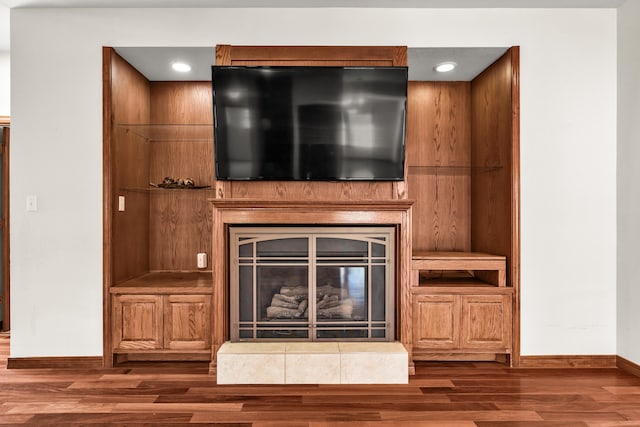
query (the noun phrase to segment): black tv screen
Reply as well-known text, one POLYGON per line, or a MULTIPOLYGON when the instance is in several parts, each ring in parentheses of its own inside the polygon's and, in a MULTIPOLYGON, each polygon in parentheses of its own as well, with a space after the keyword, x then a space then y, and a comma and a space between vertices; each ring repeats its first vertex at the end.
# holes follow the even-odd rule
POLYGON ((218 180, 402 180, 404 176, 404 151, 407 86, 407 67, 309 67, 287 66, 258 67, 212 66, 214 123, 215 171, 218 180))

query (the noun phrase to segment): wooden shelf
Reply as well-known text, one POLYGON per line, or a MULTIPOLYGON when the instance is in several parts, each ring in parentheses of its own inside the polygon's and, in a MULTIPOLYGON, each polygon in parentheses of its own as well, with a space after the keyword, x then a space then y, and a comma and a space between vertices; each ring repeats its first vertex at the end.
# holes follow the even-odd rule
POLYGON ((169 194, 175 192, 183 192, 186 194, 191 194, 194 192, 198 193, 205 192, 211 192, 216 190, 211 186, 200 188, 163 188, 151 186, 145 188, 141 187, 127 187, 119 189, 119 192, 125 193, 127 192, 140 193, 163 194, 169 194))
POLYGON ((213 280, 211 271, 192 271, 188 272, 151 272, 128 280, 111 287, 110 293, 115 294, 149 294, 150 292, 154 294, 171 294, 175 293, 186 294, 208 294, 212 293, 213 280))
POLYGON ((475 287, 506 287, 506 257, 502 256, 475 252, 441 252, 419 251, 412 254, 412 268, 414 272, 414 287, 444 287, 448 288, 463 287, 467 289, 475 287), (431 273, 427 275, 426 271, 439 272, 438 274, 431 273))
POLYGON ((462 262, 468 262, 503 261, 507 258, 503 256, 477 252, 440 251, 414 251, 412 256, 413 260, 426 260, 430 261, 441 260, 449 260, 453 261, 456 260, 462 262))
POLYGON ((421 285, 412 289, 412 295, 433 294, 474 294, 481 295, 485 294, 490 295, 513 295, 513 288, 507 287, 499 287, 480 281, 473 283, 436 283, 425 285, 421 285))
POLYGON ((501 166, 487 166, 483 167, 471 166, 445 165, 427 165, 423 166, 408 166, 408 175, 469 175, 479 173, 495 172, 504 168, 501 166))
POLYGON ((168 141, 191 142, 206 142, 211 143, 213 140, 213 124, 118 124, 117 128, 145 139, 149 141, 168 141))

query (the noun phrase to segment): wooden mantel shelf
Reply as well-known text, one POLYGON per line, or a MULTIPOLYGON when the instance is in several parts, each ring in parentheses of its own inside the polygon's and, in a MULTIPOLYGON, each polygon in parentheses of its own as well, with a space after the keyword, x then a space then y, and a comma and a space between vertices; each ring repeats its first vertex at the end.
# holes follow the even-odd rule
POLYGON ((332 224, 336 225, 363 224, 398 224, 404 221, 397 219, 398 215, 409 215, 413 200, 404 199, 372 200, 278 200, 250 199, 233 199, 209 199, 213 206, 213 217, 214 223, 237 224, 332 224))
POLYGON ((226 199, 212 199, 210 201, 216 208, 223 209, 251 209, 256 210, 267 209, 271 210, 281 208, 287 209, 316 210, 343 210, 347 211, 360 210, 405 210, 412 206, 415 201, 406 199, 370 200, 281 200, 247 199, 236 198, 226 199))

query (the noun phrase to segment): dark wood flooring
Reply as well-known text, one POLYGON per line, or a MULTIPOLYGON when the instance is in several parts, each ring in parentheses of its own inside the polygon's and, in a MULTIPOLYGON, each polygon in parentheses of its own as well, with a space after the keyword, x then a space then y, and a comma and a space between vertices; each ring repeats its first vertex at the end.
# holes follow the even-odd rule
POLYGON ((218 386, 207 373, 207 364, 118 367, 98 370, 6 369, 9 346, 9 334, 0 335, 0 425, 62 426, 67 425, 115 426, 161 424, 169 426, 204 425, 242 427, 409 426, 423 427, 476 426, 563 426, 640 426, 640 378, 616 369, 510 369, 496 363, 442 363, 420 364, 409 385, 361 385, 218 386))

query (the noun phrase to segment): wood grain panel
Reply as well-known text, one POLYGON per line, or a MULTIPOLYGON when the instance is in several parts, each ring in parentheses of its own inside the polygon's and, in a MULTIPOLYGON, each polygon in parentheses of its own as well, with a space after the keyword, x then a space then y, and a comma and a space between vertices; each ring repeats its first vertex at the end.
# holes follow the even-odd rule
POLYGON ((507 352, 511 350, 511 295, 461 295, 462 320, 461 331, 461 346, 468 349, 485 349, 496 352, 502 351, 507 352))
POLYGON ((391 184, 387 182, 354 182, 334 183, 308 182, 276 181, 250 182, 235 181, 229 183, 234 198, 248 198, 252 199, 268 197, 281 200, 295 200, 299 199, 316 200, 352 200, 356 199, 371 200, 382 200, 394 198, 391 184))
POLYGON ((8 117, 3 121, 0 117, 0 126, 7 126, 2 129, 2 196, 2 220, 0 224, 2 232, 2 257, 0 261, 2 264, 2 290, 0 293, 3 299, 2 304, 2 327, 0 330, 10 330, 10 264, 9 266, 10 258, 10 211, 9 207, 10 179, 10 127, 9 129, 10 122, 8 117))
POLYGON ((509 265, 509 274, 511 278, 511 285, 514 289, 513 306, 513 327, 512 342, 513 348, 511 360, 512 366, 519 366, 520 352, 520 258, 521 251, 520 234, 520 49, 517 45, 509 49, 511 60, 511 101, 512 105, 511 148, 511 222, 512 226, 511 235, 511 261, 509 265))
POLYGON ((620 369, 630 374, 640 377, 640 365, 637 364, 625 358, 620 356, 616 356, 616 366, 620 369))
POLYGON ((471 142, 470 135, 470 82, 421 82, 411 81, 408 88, 407 145, 408 166, 438 166, 461 167, 470 165, 471 142))
POLYGON ((148 350, 159 349, 163 347, 163 317, 162 296, 156 295, 115 295, 113 299, 112 312, 112 327, 113 347, 114 351, 131 350, 148 350))
POLYGON ((341 61, 359 61, 368 62, 383 61, 391 65, 399 65, 406 66, 406 47, 402 46, 238 46, 220 45, 228 50, 228 55, 217 55, 217 65, 230 65, 221 61, 227 58, 231 60, 231 64, 235 64, 235 61, 307 61, 311 62, 328 60, 341 61), (403 58, 405 62, 401 63, 403 58))
POLYGON ((183 270, 182 271, 197 270, 196 253, 207 253, 209 259, 213 256, 211 249, 211 213, 206 197, 213 197, 213 192, 194 190, 159 190, 153 192, 150 197, 150 222, 151 230, 149 242, 150 246, 150 271, 156 271, 183 270))
POLYGON ((102 361, 102 357, 86 356, 78 356, 74 357, 37 357, 15 358, 9 358, 7 364, 7 369, 93 369, 99 369, 103 367, 102 361))
POLYGON ((103 349, 102 359, 105 367, 111 367, 113 362, 111 343, 112 343, 111 330, 111 299, 109 293, 110 286, 114 283, 113 225, 113 213, 115 201, 113 196, 114 176, 112 165, 114 147, 112 117, 113 104, 111 83, 112 79, 112 63, 115 52, 111 47, 102 47, 102 89, 103 95, 102 122, 103 130, 103 169, 102 173, 103 181, 103 192, 102 196, 103 208, 103 272, 102 295, 102 311, 103 315, 102 330, 103 335, 102 339, 103 349))
POLYGON ((170 82, 151 82, 151 123, 160 124, 213 124, 212 97, 212 90, 211 83, 206 81, 172 81, 170 82))
MULTIPOLYGON (((473 213, 472 236, 473 250, 507 256, 507 261, 511 262, 511 238, 514 227, 511 215, 511 171, 512 159, 511 154, 512 132, 511 71, 511 62, 509 52, 507 53, 472 81, 472 165, 479 169, 474 174, 472 181, 471 202, 473 213), (480 169, 485 167, 492 168, 487 170, 480 169)), ((507 282, 511 280, 508 273, 507 282)))
POLYGON ((470 84, 466 82, 410 82, 408 96, 407 137, 408 197, 416 200, 413 211, 413 237, 412 241, 414 250, 467 251, 471 248, 470 189, 471 182, 470 169, 470 84))
MULTIPOLYGON (((211 216, 206 197, 212 197, 213 192, 202 190, 167 190, 159 189, 151 192, 149 198, 149 222, 150 226, 149 247, 149 269, 153 271, 176 270, 197 270, 196 253, 203 252, 211 255, 211 216)), ((208 138, 193 140, 174 135, 175 139, 163 140, 150 140, 150 164, 148 182, 159 183, 164 177, 179 178, 192 178, 196 185, 213 185, 213 146, 211 133, 208 138)), ((158 124, 212 124, 212 90, 209 82, 152 82, 151 87, 152 122, 158 124)))
POLYGON ((519 47, 512 47, 498 60, 472 81, 472 163, 475 172, 472 178, 471 207, 473 212, 472 231, 472 250, 483 251, 507 256, 507 286, 514 287, 512 340, 513 344, 512 365, 518 367, 520 347, 520 190, 519 141, 519 87, 520 83, 519 66, 519 47))
POLYGON ((168 295, 164 297, 164 344, 166 348, 173 350, 206 350, 210 349, 211 330, 210 326, 211 322, 211 299, 210 295, 168 295))
POLYGON ((392 60, 384 59, 386 60, 233 60, 232 65, 241 66, 357 66, 392 66, 392 60))
POLYGON ((145 77, 114 52, 111 55, 110 85, 111 95, 111 157, 105 160, 110 167, 112 175, 111 206, 117 206, 117 196, 125 196, 126 211, 120 213, 113 207, 110 212, 112 224, 111 249, 113 256, 113 284, 146 272, 149 267, 148 261, 149 257, 148 246, 149 234, 148 215, 149 217, 148 194, 141 192, 128 192, 128 188, 144 188, 148 186, 149 164, 149 146, 147 140, 127 131, 118 125, 124 123, 148 123, 150 119, 149 84, 145 77))
POLYGON ((459 346, 460 336, 460 318, 459 297, 450 295, 421 295, 414 298, 413 309, 413 344, 414 350, 422 348, 431 349, 451 349, 459 346))
POLYGON ((538 355, 534 356, 521 356, 520 368, 548 368, 553 369, 582 368, 612 368, 616 366, 616 356, 612 355, 538 355))

